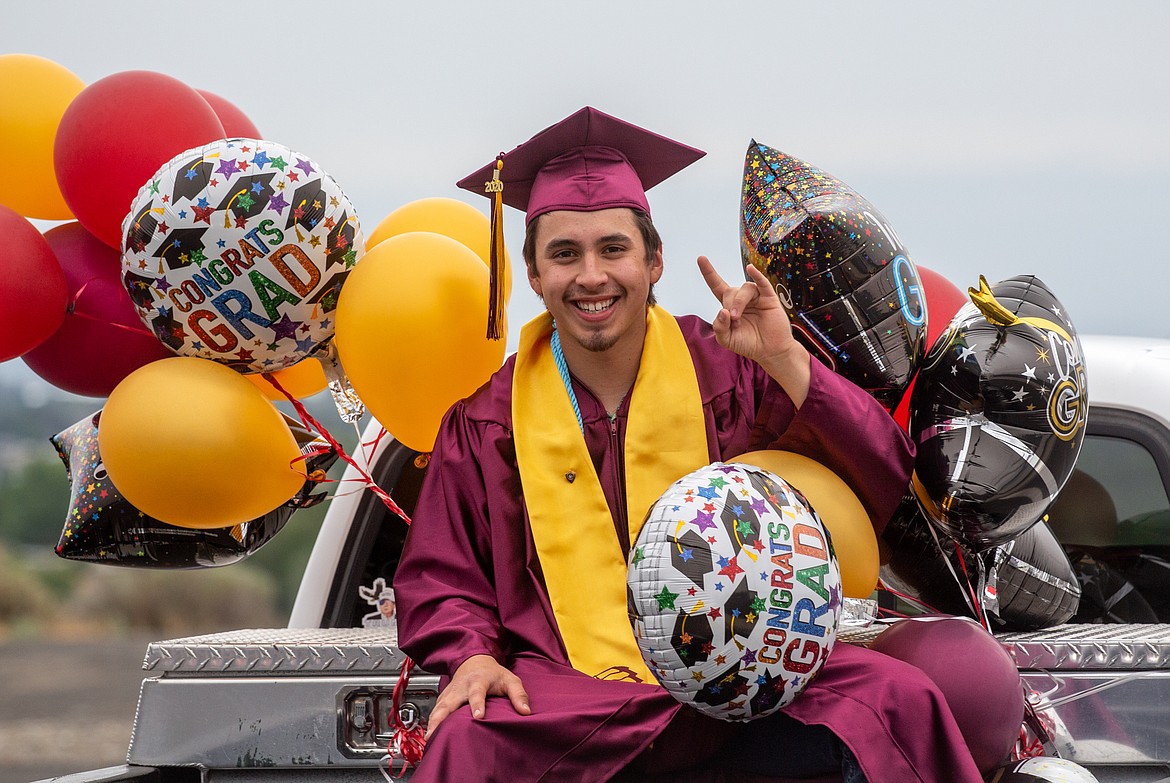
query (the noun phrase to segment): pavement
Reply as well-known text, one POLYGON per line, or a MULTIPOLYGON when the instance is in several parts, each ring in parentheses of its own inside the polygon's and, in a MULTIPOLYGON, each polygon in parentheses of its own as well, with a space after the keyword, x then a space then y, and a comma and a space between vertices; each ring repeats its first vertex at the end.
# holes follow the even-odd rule
POLYGON ((121 635, 69 640, 39 639, 0 639, 0 783, 18 783, 125 763, 140 684, 144 676, 141 666, 150 638, 140 635, 121 635))

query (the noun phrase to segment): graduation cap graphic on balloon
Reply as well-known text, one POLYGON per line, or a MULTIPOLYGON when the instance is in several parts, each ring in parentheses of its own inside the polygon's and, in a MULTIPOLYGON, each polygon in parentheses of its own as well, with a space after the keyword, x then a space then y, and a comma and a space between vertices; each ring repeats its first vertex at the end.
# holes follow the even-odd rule
POLYGON ((343 211, 340 218, 331 228, 327 238, 326 270, 336 263, 347 269, 352 268, 357 258, 358 249, 353 246, 358 227, 355 220, 350 217, 347 212, 343 211))
POLYGON ((729 491, 723 505, 720 518, 727 532, 729 539, 745 549, 753 550, 760 540, 760 521, 749 502, 740 497, 734 492, 729 491))
POLYGON ((122 276, 122 282, 134 305, 141 311, 149 310, 153 305, 156 290, 154 284, 155 278, 143 276, 131 271, 125 270, 122 276))
POLYGON ((328 201, 328 195, 324 192, 321 178, 299 185, 293 193, 285 226, 286 229, 296 226, 307 231, 312 231, 323 221, 328 201))
POLYGON ((684 576, 691 580, 697 587, 702 588, 704 584, 704 576, 711 571, 712 559, 710 546, 707 541, 700 536, 693 530, 688 529, 682 536, 669 538, 672 565, 684 576))
MULTIPOLYGON (((226 211, 238 221, 249 219, 260 214, 266 208, 275 191, 271 183, 277 172, 245 175, 232 179, 230 190, 217 207, 217 211, 226 211)), ((230 218, 225 215, 225 226, 230 227, 232 223, 230 218)))
POLYGON ((796 337, 820 360, 891 408, 901 398, 925 348, 926 306, 916 268, 891 225, 872 204, 840 180, 800 160, 752 140, 745 156, 740 219, 742 259, 763 271, 777 291, 791 319, 796 337))
POLYGON ((152 202, 140 208, 127 225, 125 237, 124 246, 137 252, 142 252, 154 237, 158 224, 156 214, 163 211, 159 208, 155 208, 152 202))
POLYGON ((672 647, 684 664, 690 666, 707 661, 713 649, 714 634, 710 620, 702 608, 698 608, 689 614, 685 609, 680 609, 676 618, 670 642, 672 647))
POLYGON ((205 226, 194 228, 178 228, 172 229, 154 251, 153 256, 166 264, 167 269, 174 270, 182 268, 192 264, 201 265, 207 258, 203 239, 208 230, 205 226))
POLYGON ((307 303, 319 306, 319 311, 325 313, 333 312, 336 308, 339 295, 345 280, 351 271, 347 269, 336 273, 321 285, 313 296, 306 300, 307 303))
POLYGON ((177 204, 183 199, 191 200, 202 194, 207 188, 215 170, 215 162, 198 155, 185 162, 175 165, 175 174, 171 197, 172 203, 177 204))
POLYGON ((713 707, 730 704, 737 696, 743 696, 749 693, 748 681, 741 669, 741 663, 737 660, 732 666, 717 675, 706 680, 703 686, 694 696, 693 701, 713 707))
POLYGON ((150 326, 159 340, 173 350, 178 350, 187 337, 186 331, 182 323, 173 317, 173 308, 165 307, 159 307, 157 313, 150 319, 150 326))

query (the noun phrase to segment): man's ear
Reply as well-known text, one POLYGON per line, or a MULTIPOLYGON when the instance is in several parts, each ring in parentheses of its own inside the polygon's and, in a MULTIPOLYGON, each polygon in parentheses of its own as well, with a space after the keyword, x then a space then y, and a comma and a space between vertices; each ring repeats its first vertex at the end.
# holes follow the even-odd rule
POLYGON ((537 296, 543 301, 543 296, 542 289, 539 277, 534 273, 533 268, 526 264, 526 268, 527 276, 530 287, 537 296))
POLYGON ((657 283, 663 274, 663 254, 660 246, 655 252, 653 261, 651 263, 651 284, 657 283))

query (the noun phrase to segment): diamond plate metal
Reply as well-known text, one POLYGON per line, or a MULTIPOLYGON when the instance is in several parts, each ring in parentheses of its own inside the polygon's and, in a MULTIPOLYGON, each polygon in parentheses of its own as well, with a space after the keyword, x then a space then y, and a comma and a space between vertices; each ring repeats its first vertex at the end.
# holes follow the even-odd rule
POLYGON ((397 648, 395 636, 383 629, 304 629, 283 628, 279 629, 249 629, 155 642, 149 645, 142 669, 164 676, 190 674, 310 674, 356 672, 396 674, 405 660, 405 655, 397 648))
POLYGON ((1170 667, 1170 626, 1163 624, 1063 625, 1036 632, 1000 634, 998 638, 1007 645, 1020 669, 1073 670, 1086 670, 1109 669, 1113 670, 1160 669, 1170 667))

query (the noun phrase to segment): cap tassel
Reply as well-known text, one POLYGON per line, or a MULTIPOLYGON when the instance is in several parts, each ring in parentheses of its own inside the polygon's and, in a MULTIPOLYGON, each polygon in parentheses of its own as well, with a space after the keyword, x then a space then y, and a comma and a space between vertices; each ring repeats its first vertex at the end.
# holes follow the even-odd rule
POLYGON ((503 190, 504 184, 500 177, 503 164, 503 153, 499 153, 491 180, 485 183, 485 192, 492 198, 491 217, 490 265, 490 281, 487 338, 494 340, 502 339, 505 304, 504 275, 504 265, 506 261, 503 233, 503 190))

